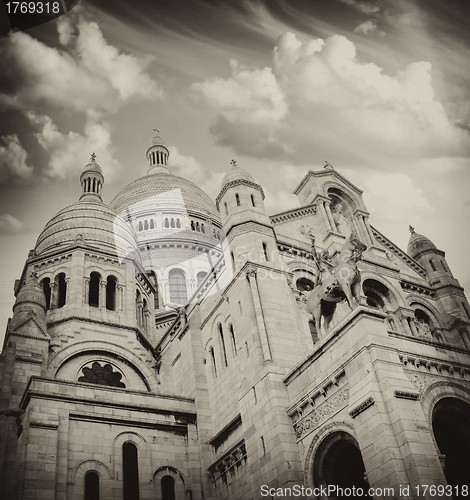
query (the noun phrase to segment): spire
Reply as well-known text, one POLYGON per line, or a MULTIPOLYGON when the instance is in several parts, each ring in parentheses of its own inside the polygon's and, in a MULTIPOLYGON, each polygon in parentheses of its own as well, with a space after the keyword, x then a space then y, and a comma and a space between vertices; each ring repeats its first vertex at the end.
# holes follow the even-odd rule
POLYGON ((96 162, 96 154, 93 152, 90 157, 90 161, 84 168, 80 177, 80 181, 82 189, 81 193, 80 200, 102 202, 101 193, 104 182, 104 178, 101 167, 96 162))
POLYGON ((150 145, 146 152, 146 156, 149 163, 148 175, 162 173, 170 173, 167 167, 167 163, 169 156, 169 151, 165 143, 160 135, 160 131, 156 128, 153 128, 154 134, 150 145))

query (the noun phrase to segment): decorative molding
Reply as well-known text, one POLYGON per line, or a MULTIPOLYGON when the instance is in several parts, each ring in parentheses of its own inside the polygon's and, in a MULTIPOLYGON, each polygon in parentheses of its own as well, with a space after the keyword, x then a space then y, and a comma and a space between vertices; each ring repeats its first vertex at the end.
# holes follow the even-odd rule
POLYGON ((277 247, 280 254, 289 257, 294 258, 296 257, 301 259, 305 259, 313 262, 314 258, 313 253, 310 251, 282 243, 278 243, 277 247))
POLYGON ((350 416, 354 419, 355 418, 361 413, 371 406, 374 405, 375 401, 372 397, 369 397, 359 405, 349 412, 350 416))
POLYGON ((400 284, 403 290, 407 291, 414 292, 428 296, 434 298, 435 296, 435 291, 428 287, 407 281, 402 280, 401 279, 400 284))
POLYGON ((329 397, 317 407, 313 408, 309 414, 301 417, 298 421, 293 424, 297 439, 301 439, 315 430, 325 420, 333 414, 346 407, 347 407, 349 398, 349 387, 343 387, 329 397))
POLYGON ((219 479, 226 484, 227 482, 227 473, 234 475, 237 469, 247 462, 247 456, 245 443, 245 439, 242 439, 219 459, 211 465, 210 465, 208 469, 213 485, 216 486, 219 479))
POLYGON ((243 179, 239 179, 227 183, 223 186, 219 194, 216 199, 216 207, 220 212, 219 203, 229 188, 234 187, 238 185, 244 185, 251 188, 256 189, 260 192, 263 200, 265 199, 263 188, 259 184, 243 179))
POLYGON ((324 170, 314 171, 310 170, 305 176, 297 187, 293 192, 293 194, 297 195, 301 189, 307 182, 311 177, 320 177, 329 176, 332 174, 334 175, 346 185, 359 195, 363 195, 363 191, 358 188, 347 179, 338 172, 332 168, 322 169, 324 170))
POLYGON ((219 448, 223 441, 224 441, 232 434, 234 430, 241 426, 242 420, 240 413, 235 418, 230 421, 227 425, 212 438, 208 441, 215 449, 219 448))
POLYGON ((85 253, 85 260, 86 260, 97 263, 102 263, 114 265, 120 265, 120 263, 118 259, 101 255, 88 253, 85 253))
POLYGON ((230 241, 235 237, 241 234, 252 232, 256 232, 263 235, 268 236, 273 236, 273 231, 272 227, 268 227, 262 224, 257 223, 252 221, 246 222, 232 227, 227 234, 227 237, 230 237, 230 241))
POLYGON ((41 271, 41 270, 49 267, 58 265, 68 261, 72 259, 72 254, 69 254, 65 255, 61 255, 54 258, 35 263, 33 268, 37 271, 41 271))
POLYGON ((401 399, 405 399, 417 401, 419 400, 419 394, 415 393, 408 392, 404 391, 399 391, 395 390, 394 392, 394 396, 397 398, 401 399))
POLYGON ((377 230, 372 226, 370 226, 374 236, 378 241, 396 255, 409 266, 424 278, 428 277, 425 269, 420 264, 410 257, 404 252, 400 250, 400 249, 377 230))
POLYGON ((304 207, 283 212, 270 216, 271 224, 277 224, 285 222, 310 215, 315 215, 317 209, 316 204, 312 204, 304 207))
POLYGON ((40 359, 35 359, 31 357, 21 356, 16 356, 15 359, 15 361, 31 364, 43 365, 42 364, 42 360, 40 359))

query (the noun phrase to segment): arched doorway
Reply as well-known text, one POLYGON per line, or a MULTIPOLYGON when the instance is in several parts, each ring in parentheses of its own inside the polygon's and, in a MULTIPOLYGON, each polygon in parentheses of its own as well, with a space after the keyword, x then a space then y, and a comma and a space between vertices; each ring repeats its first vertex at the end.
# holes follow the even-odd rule
POLYGON ((361 453, 357 442, 349 433, 342 431, 337 431, 327 436, 319 446, 314 462, 313 470, 314 482, 316 487, 322 486, 326 487, 331 486, 336 486, 334 495, 327 497, 330 499, 345 499, 351 497, 351 490, 354 486, 357 491, 360 487, 363 492, 360 498, 372 500, 368 493, 369 485, 366 479, 365 469, 361 453))
POLYGON ((468 498, 468 495, 461 495, 461 486, 469 484, 470 464, 470 404, 456 398, 442 398, 435 406, 433 410, 432 425, 435 439, 441 454, 441 461, 448 484, 454 487, 452 495, 454 499, 461 498, 468 498))

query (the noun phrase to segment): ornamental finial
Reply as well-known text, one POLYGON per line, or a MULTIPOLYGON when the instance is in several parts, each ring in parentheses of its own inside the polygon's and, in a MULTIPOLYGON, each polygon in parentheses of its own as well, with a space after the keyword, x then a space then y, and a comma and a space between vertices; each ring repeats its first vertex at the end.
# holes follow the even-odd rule
POLYGON ((411 234, 415 234, 415 231, 414 226, 413 228, 410 224, 409 226, 409 230, 411 234))
POLYGON ((330 164, 328 160, 324 160, 324 164, 323 168, 333 168, 333 165, 331 163, 330 164))
POLYGON ((232 159, 230 163, 231 166, 233 167, 237 166, 237 161, 233 159, 232 159))
POLYGON ((152 130, 157 133, 159 133, 159 131, 155 126, 152 130))
POLYGON ((94 162, 95 162, 96 156, 97 155, 93 152, 91 155, 91 161, 94 162))

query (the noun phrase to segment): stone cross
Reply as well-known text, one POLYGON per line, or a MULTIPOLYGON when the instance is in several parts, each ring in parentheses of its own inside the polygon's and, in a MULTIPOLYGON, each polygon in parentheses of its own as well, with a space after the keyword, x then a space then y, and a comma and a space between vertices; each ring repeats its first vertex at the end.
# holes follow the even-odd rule
POLYGON ((413 228, 410 224, 409 226, 409 230, 411 234, 414 234, 415 232, 414 226, 413 228))
POLYGON ((94 162, 95 162, 96 156, 97 155, 93 152, 91 155, 91 161, 94 162))
POLYGON ((232 159, 230 163, 231 166, 233 167, 237 166, 237 161, 233 159, 232 159))

